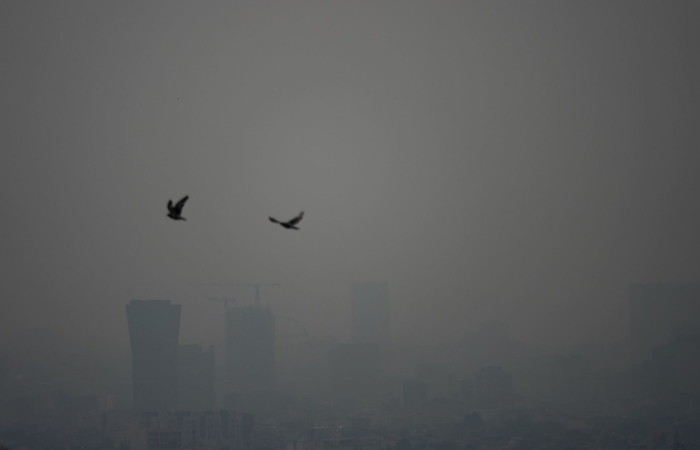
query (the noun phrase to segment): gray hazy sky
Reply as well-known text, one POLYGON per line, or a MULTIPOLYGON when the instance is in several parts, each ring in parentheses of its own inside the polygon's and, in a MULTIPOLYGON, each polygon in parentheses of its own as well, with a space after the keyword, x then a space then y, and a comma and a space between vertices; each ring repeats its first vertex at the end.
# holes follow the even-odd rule
POLYGON ((295 1, 201 2, 168 0, 158 2, 52 1, 4 1, 0 3, 0 183, 3 192, 1 313, 4 334, 46 326, 70 335, 123 346, 128 342, 124 304, 133 298, 169 298, 183 304, 182 342, 206 341, 221 335, 221 305, 196 299, 210 294, 250 297, 246 289, 207 291, 185 283, 197 281, 275 281, 284 286, 264 291, 278 312, 303 321, 313 331, 347 337, 350 283, 360 280, 384 279, 391 284, 396 339, 451 339, 487 320, 502 318, 521 338, 532 341, 619 338, 627 334, 628 285, 640 281, 700 281, 699 145, 698 106, 700 1, 295 1), (185 223, 166 219, 166 201, 190 194, 185 223), (288 231, 267 222, 268 215, 289 219, 303 209, 307 214, 299 231, 288 231))

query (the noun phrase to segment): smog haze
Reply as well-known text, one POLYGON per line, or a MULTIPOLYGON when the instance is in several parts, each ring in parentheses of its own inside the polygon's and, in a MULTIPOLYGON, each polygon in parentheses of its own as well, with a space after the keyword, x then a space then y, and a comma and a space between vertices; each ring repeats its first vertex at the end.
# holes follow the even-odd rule
POLYGON ((132 299, 168 299, 182 305, 180 342, 219 344, 223 335, 222 304, 205 299, 230 296, 252 302, 252 288, 208 286, 196 283, 271 282, 281 286, 262 289, 262 296, 278 315, 295 319, 315 335, 349 339, 351 284, 360 281, 384 280, 391 288, 391 328, 395 343, 454 341, 492 320, 506 323, 514 337, 533 346, 558 348, 579 342, 623 340, 629 335, 629 285, 637 282, 700 281, 698 110, 698 3, 645 1, 534 2, 304 1, 288 2, 3 2, 0 8, 2 119, 0 178, 4 200, 0 317, 5 350, 17 344, 31 352, 59 338, 91 350, 129 356, 129 338, 124 307, 132 299), (190 195, 180 223, 167 218, 166 202, 190 195), (270 223, 267 216, 288 219, 306 212, 297 232, 270 223))

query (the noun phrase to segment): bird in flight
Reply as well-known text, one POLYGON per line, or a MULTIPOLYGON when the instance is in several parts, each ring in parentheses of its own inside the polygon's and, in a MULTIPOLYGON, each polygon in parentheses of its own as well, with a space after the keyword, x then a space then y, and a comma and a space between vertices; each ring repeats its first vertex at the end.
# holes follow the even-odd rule
POLYGON ((300 229, 295 226, 302 220, 304 213, 302 210, 299 215, 292 219, 286 222, 282 222, 272 217, 269 217, 269 220, 274 223, 280 224, 283 228, 290 229, 298 230, 300 229))
POLYGON ((173 204, 172 200, 169 200, 167 206, 168 212, 167 216, 174 220, 188 220, 181 216, 184 205, 190 196, 186 195, 174 205, 173 204))

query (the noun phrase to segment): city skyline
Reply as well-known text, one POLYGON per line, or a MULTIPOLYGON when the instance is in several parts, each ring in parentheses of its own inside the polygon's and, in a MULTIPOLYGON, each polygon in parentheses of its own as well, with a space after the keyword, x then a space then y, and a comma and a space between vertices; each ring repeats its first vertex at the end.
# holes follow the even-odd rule
POLYGON ((79 446, 89 450, 182 450, 317 449, 332 445, 386 450, 540 448, 640 446, 677 448, 678 432, 689 448, 700 442, 700 416, 696 407, 700 392, 700 209, 695 206, 700 188, 700 93, 700 3, 689 1, 476 1, 366 0, 331 2, 323 0, 205 2, 155 0, 148 2, 38 2, 0 1, 0 149, 0 182, 6 212, 0 237, 0 442, 28 450, 79 446))

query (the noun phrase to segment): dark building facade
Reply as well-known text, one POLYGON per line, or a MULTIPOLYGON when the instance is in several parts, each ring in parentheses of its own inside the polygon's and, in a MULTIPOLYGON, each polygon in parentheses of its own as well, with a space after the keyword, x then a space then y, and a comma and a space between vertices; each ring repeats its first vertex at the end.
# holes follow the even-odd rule
POLYGON ((268 306, 242 306, 232 308, 227 311, 226 334, 226 393, 242 393, 257 390, 273 391, 276 386, 275 317, 268 306))
POLYGON ((700 283, 647 283, 632 285, 630 289, 630 324, 631 338, 636 358, 640 360, 650 360, 653 350, 666 344, 679 335, 699 334, 700 328, 700 283))
POLYGON ((132 300, 126 307, 127 318, 129 330, 132 356, 133 407, 135 412, 162 411, 177 409, 178 376, 178 346, 181 306, 172 304, 167 300, 132 300))
POLYGON ((215 355, 213 346, 204 351, 200 345, 180 345, 178 357, 178 406, 180 410, 199 411, 213 410, 216 406, 215 379, 215 355))
POLYGON ((376 343, 383 347, 391 341, 390 326, 389 285, 384 282, 365 282, 352 285, 352 342, 357 343, 376 343))

